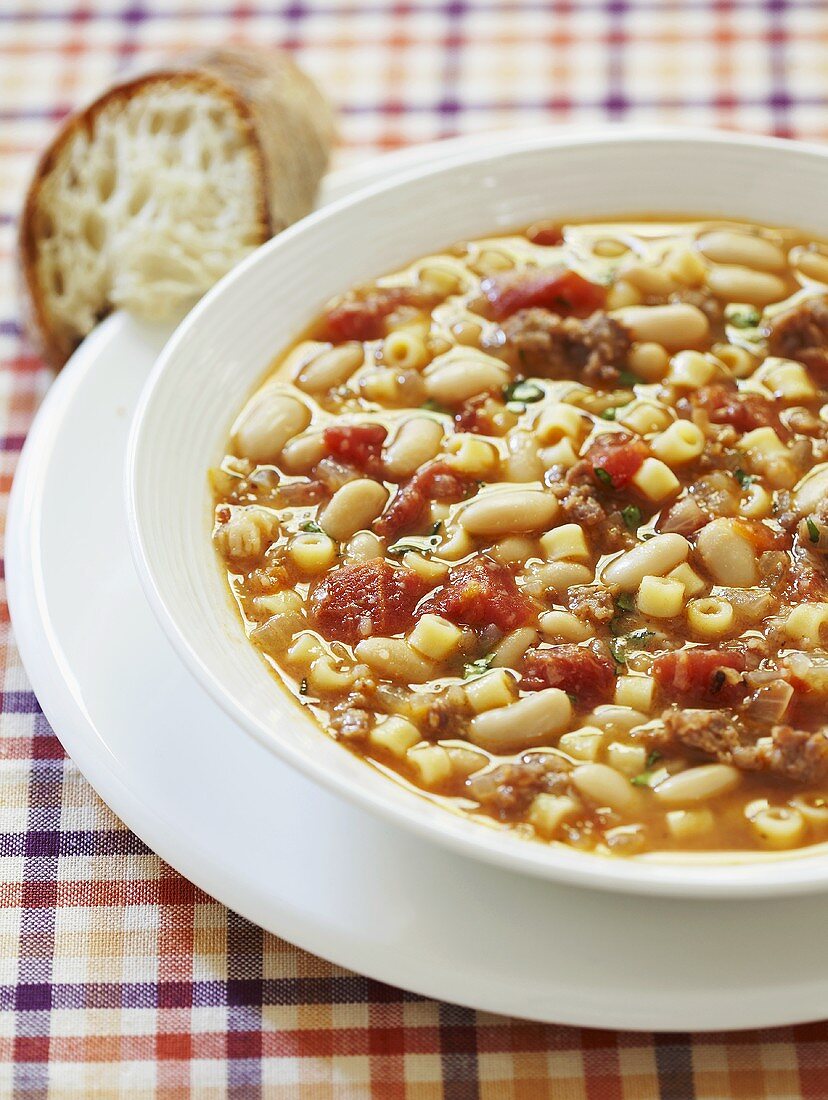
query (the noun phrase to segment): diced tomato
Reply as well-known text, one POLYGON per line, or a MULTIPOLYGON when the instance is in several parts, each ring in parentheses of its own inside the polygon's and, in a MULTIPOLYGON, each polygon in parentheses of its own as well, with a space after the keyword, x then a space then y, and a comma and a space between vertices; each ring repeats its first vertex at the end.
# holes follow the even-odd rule
POLYGON ((432 594, 417 610, 418 617, 427 613, 439 615, 459 625, 481 628, 493 625, 506 634, 536 617, 532 605, 520 591, 510 569, 480 555, 450 570, 447 584, 432 594))
POLYGON ((725 670, 746 671, 746 660, 744 654, 735 650, 727 650, 704 647, 695 647, 688 650, 673 651, 656 658, 653 663, 652 674, 662 693, 665 702, 673 702, 688 706, 715 708, 736 706, 743 700, 747 692, 747 687, 741 679, 737 680, 725 670))
POLYGON ((544 246, 555 246, 560 245, 563 241, 563 234, 560 226, 552 223, 539 223, 530 227, 527 231, 526 236, 533 244, 544 246))
POLYGON ((586 460, 594 467, 596 484, 619 490, 628 485, 650 453, 648 448, 642 440, 625 432, 617 432, 600 435, 587 453, 586 460))
POLYGON ((707 411, 711 421, 720 424, 728 424, 741 434, 763 426, 772 426, 778 429, 780 424, 772 402, 760 394, 754 393, 742 393, 722 385, 710 385, 699 390, 696 399, 699 405, 707 411))
POLYGON ((750 520, 739 518, 733 521, 734 525, 745 538, 750 541, 758 554, 771 550, 789 549, 793 543, 790 533, 775 530, 765 523, 759 520, 750 520))
POLYGON ((323 327, 322 337, 335 343, 353 340, 363 341, 377 339, 385 335, 385 318, 403 306, 425 309, 436 303, 434 297, 415 287, 373 287, 345 297, 327 312, 323 327))
POLYGON ((490 435, 494 434, 495 425, 491 414, 499 407, 502 408, 502 403, 496 404, 491 394, 485 393, 470 398, 463 402, 454 418, 456 432, 472 432, 490 435))
POLYGON ((557 268, 539 268, 519 271, 509 271, 487 278, 480 286, 490 305, 490 312, 495 320, 502 320, 521 310, 536 307, 545 308, 560 315, 586 317, 604 306, 606 299, 606 288, 588 281, 572 270, 557 268))
POLYGON ((352 645, 371 635, 388 636, 406 631, 412 625, 414 608, 428 589, 427 584, 414 572, 403 567, 394 567, 382 559, 362 564, 342 566, 333 571, 312 588, 309 599, 312 618, 323 636, 330 640, 338 640, 352 645))
POLYGON ((444 461, 436 460, 416 473, 400 487, 383 514, 374 522, 373 529, 379 536, 388 537, 410 530, 419 523, 430 500, 456 502, 466 497, 475 484, 474 480, 461 476, 444 461))
POLYGON ((613 697, 615 686, 615 671, 613 663, 609 658, 599 656, 590 649, 574 645, 564 644, 545 649, 531 649, 526 653, 520 685, 524 690, 536 691, 551 687, 559 688, 574 697, 579 708, 588 709, 608 701, 613 697))
POLYGON ((378 467, 381 457, 382 446, 387 434, 386 428, 379 424, 358 424, 354 425, 339 425, 325 428, 323 432, 323 444, 328 455, 363 472, 374 472, 378 467))

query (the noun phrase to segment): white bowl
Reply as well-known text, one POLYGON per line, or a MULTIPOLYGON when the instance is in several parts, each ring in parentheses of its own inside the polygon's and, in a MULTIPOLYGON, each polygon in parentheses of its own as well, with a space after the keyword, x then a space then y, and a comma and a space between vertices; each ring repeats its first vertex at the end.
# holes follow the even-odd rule
POLYGON ((222 456, 232 419, 275 355, 301 333, 331 296, 461 239, 490 234, 539 220, 653 214, 723 215, 771 224, 791 224, 828 237, 828 152, 819 147, 713 132, 612 130, 578 136, 535 134, 523 141, 492 139, 492 152, 463 153, 433 170, 415 170, 319 211, 260 248, 211 291, 183 322, 162 353, 146 386, 133 429, 127 471, 133 548, 142 583, 159 620, 188 667, 239 726, 302 771, 389 820, 460 851, 515 870, 592 887, 659 894, 698 896, 765 895, 814 891, 828 886, 828 845, 804 854, 612 859, 521 839, 511 833, 449 812, 381 774, 326 736, 276 684, 264 661, 246 639, 210 540, 212 514, 206 473, 222 456))

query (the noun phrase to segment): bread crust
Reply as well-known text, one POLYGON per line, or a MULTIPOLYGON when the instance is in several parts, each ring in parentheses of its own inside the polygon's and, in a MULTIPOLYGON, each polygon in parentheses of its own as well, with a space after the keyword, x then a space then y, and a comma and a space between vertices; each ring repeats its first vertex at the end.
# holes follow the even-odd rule
MULTIPOLYGON (((256 214, 259 244, 311 210, 327 164, 334 135, 332 109, 314 83, 285 54, 273 51, 224 48, 186 57, 113 86, 88 105, 69 116, 37 162, 25 196, 18 231, 18 267, 23 323, 34 349, 53 367, 60 369, 81 340, 58 330, 49 318, 44 291, 38 279, 38 243, 35 214, 42 189, 66 145, 84 130, 91 136, 100 113, 113 103, 124 102, 153 85, 204 91, 224 99, 232 107, 245 142, 255 162, 256 214)), ((101 319, 111 310, 110 303, 102 304, 101 319)))

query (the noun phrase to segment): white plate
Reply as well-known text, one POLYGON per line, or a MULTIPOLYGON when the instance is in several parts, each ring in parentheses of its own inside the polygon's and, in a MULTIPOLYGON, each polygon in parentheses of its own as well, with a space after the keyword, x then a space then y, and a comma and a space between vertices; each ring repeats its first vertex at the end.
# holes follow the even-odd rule
POLYGON ((21 654, 39 700, 67 750, 103 798, 144 841, 196 884, 250 919, 309 951, 383 981, 450 1001, 549 1022, 628 1029, 682 1030, 769 1026, 822 1018, 828 1007, 828 959, 823 948, 824 905, 819 898, 714 903, 623 897, 558 886, 469 861, 381 822, 304 779, 236 728, 200 690, 178 661, 146 604, 129 558, 122 486, 129 420, 149 368, 168 332, 141 327, 116 314, 88 339, 49 392, 26 444, 12 494, 7 543, 8 595, 21 654))

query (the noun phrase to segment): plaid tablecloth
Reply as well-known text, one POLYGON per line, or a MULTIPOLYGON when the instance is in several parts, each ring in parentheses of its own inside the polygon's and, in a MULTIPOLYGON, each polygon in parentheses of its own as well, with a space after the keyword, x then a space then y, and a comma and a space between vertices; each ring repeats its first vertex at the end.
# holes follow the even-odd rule
MULTIPOLYGON (((343 971, 264 933, 197 890, 144 847, 98 800, 46 724, 22 670, 2 603, 0 653, 0 1097, 271 1098, 373 1097, 382 1100, 496 1100, 733 1097, 828 1097, 828 1025, 725 1035, 637 1035, 535 1025, 425 1000, 343 971)), ((0 0, 0 519, 4 517, 16 456, 49 376, 22 342, 14 291, 13 242, 15 219, 32 159, 63 114, 131 64, 168 49, 237 39, 285 45, 323 83, 341 110, 344 141, 339 163, 400 145, 494 127, 612 120, 717 125, 789 136, 828 137, 828 7, 820 0, 517 0, 509 4, 482 0, 308 0, 291 3, 143 0, 0 0)))

